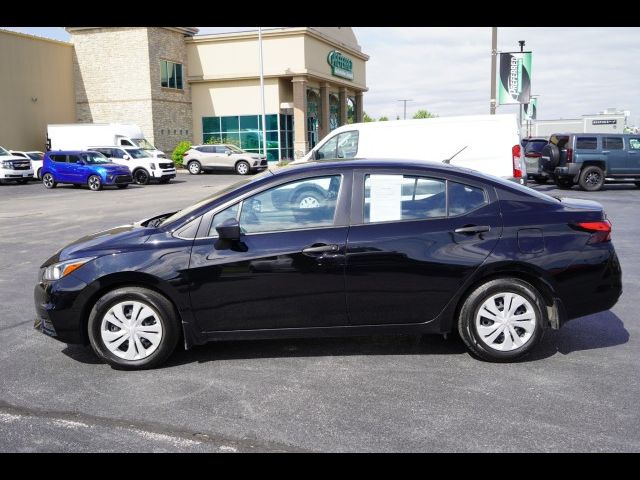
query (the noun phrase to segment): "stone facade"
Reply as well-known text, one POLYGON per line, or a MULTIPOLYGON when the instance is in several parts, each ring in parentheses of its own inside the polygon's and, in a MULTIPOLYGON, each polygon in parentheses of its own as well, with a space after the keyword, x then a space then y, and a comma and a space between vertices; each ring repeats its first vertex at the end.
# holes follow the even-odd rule
POLYGON ((191 92, 187 79, 187 60, 184 32, 162 27, 110 27, 106 28, 68 28, 74 47, 74 72, 76 88, 76 110, 78 122, 109 123, 135 123, 141 128, 146 138, 158 148, 170 154, 179 141, 192 138, 191 92), (160 64, 161 59, 183 64, 183 90, 161 88, 160 64))

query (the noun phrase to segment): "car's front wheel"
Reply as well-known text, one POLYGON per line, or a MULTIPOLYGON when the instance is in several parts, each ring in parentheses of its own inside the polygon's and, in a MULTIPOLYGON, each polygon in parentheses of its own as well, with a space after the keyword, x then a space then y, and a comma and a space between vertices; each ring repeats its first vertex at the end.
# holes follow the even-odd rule
POLYGON ((133 174, 133 178, 136 184, 141 185, 146 185, 149 183, 150 177, 148 172, 143 168, 138 168, 140 169, 135 170, 133 174))
POLYGON ((528 354, 542 338, 543 330, 546 321, 544 301, 539 292, 531 285, 517 278, 502 278, 489 281, 476 288, 466 299, 460 311, 458 327, 461 338, 474 355, 484 360, 499 362, 508 362, 528 354))
POLYGON ((239 161, 235 166, 235 170, 237 174, 242 175, 247 175, 250 171, 250 166, 248 162, 244 161, 239 161))
POLYGON ((90 175, 87 181, 87 184, 90 190, 94 191, 98 191, 102 189, 103 185, 100 176, 96 175, 90 175))
POLYGON ((179 336, 178 320, 173 306, 167 298, 155 291, 140 287, 123 287, 106 293, 96 302, 91 312, 88 323, 88 335, 93 350, 113 367, 130 370, 154 368, 164 362, 175 349, 179 336))
POLYGON ((57 183, 54 179, 53 175, 50 173, 45 173, 42 179, 43 184, 47 189, 51 189, 57 187, 57 183))

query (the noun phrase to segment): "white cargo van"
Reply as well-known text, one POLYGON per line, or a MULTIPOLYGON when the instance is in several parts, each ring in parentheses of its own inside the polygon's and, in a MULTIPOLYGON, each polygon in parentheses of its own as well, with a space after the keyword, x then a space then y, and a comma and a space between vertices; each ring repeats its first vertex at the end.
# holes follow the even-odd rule
POLYGON ((451 159, 448 163, 526 184, 526 171, 523 167, 518 124, 516 114, 502 114, 498 115, 485 115, 442 117, 427 119, 360 123, 341 126, 331 132, 306 155, 293 163, 319 159, 352 158, 373 158, 407 160, 419 160, 439 162, 451 159))
POLYGON ((142 148, 153 157, 160 158, 166 158, 165 154, 154 147, 149 141, 145 139, 141 129, 135 124, 111 124, 80 123, 76 124, 51 124, 47 126, 47 150, 83 150, 92 145, 109 145, 142 148))

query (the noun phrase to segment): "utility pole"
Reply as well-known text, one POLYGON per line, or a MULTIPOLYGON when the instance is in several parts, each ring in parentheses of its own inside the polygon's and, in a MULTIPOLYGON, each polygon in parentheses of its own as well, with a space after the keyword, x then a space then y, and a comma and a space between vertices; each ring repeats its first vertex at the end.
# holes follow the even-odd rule
POLYGON ((491 71, 491 76, 490 80, 491 84, 490 97, 490 114, 493 115, 496 113, 496 73, 497 51, 497 27, 491 27, 492 29, 491 71))
POLYGON ((404 120, 406 120, 406 105, 408 101, 414 101, 411 99, 402 99, 397 101, 402 102, 404 102, 404 120))
POLYGON ((262 105, 262 131, 263 153, 266 159, 267 157, 266 129, 265 93, 264 86, 264 78, 263 57, 262 34, 262 28, 260 27, 258 28, 259 46, 259 52, 260 74, 261 101, 262 105))

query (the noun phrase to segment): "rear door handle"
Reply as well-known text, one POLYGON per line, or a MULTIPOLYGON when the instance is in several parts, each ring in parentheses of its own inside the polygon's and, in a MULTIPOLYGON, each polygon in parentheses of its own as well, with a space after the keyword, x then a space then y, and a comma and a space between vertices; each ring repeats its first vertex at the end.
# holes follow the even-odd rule
POLYGON ((318 253, 337 252, 339 249, 338 245, 332 244, 330 245, 324 245, 314 246, 308 247, 302 250, 302 254, 314 254, 318 253))
POLYGON ((489 232, 491 227, 487 226, 468 226, 464 227, 458 228, 454 230, 454 233, 463 234, 474 234, 478 233, 489 232))

